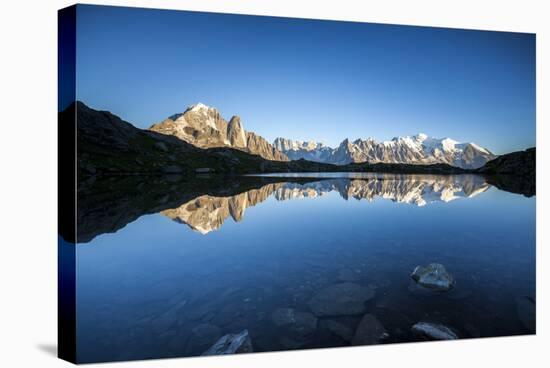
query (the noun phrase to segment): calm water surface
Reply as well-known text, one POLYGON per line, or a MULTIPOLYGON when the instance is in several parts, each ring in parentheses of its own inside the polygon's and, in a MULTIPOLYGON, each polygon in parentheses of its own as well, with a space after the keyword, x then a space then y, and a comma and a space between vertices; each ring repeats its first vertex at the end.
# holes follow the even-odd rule
MULTIPOLYGON (((388 342, 418 341, 410 326, 420 321, 438 322, 451 327, 463 338, 527 334, 535 327, 526 324, 525 298, 535 301, 535 199, 502 191, 485 183, 483 178, 470 175, 446 176, 362 174, 309 174, 308 182, 275 182, 229 195, 210 193, 184 199, 182 204, 143 214, 114 232, 94 235, 90 241, 77 245, 77 336, 79 361, 86 362, 200 355, 223 335, 248 329, 255 351, 265 351, 350 345, 349 341, 326 326, 332 320, 354 331, 365 313, 373 314, 389 332, 388 342), (311 313, 308 303, 321 289, 343 282, 351 282, 375 290, 374 298, 366 302, 364 312, 357 315, 319 317, 314 331, 304 336, 276 325, 272 315, 279 308, 292 308, 297 311, 311 313), (456 280, 455 289, 440 293, 423 290, 414 284, 409 275, 415 267, 433 262, 442 263, 456 280)), ((139 201, 139 196, 125 201, 139 201)))

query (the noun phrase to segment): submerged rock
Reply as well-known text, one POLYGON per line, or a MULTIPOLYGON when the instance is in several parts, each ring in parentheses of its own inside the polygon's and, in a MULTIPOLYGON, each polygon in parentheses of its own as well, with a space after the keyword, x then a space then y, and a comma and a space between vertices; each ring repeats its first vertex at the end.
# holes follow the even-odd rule
POLYGON ((419 322, 411 327, 412 332, 416 335, 423 338, 433 340, 451 340, 458 339, 458 335, 448 327, 440 324, 425 322, 419 322))
POLYGON ((300 312, 290 308, 279 308, 272 313, 271 318, 273 322, 278 328, 279 342, 284 349, 297 349, 302 347, 308 343, 315 332, 317 328, 317 319, 313 314, 306 312, 300 312))
POLYGON ((195 354, 199 353, 210 346, 212 342, 217 340, 221 335, 221 331, 219 327, 215 325, 208 323, 203 323, 196 326, 192 329, 190 338, 187 347, 187 351, 190 353, 195 354))
POLYGON ((366 314, 362 319, 359 324, 352 340, 352 345, 367 345, 378 344, 389 337, 389 335, 384 327, 374 315, 370 314, 366 314))
POLYGON ((448 291, 454 287, 455 281, 452 275, 447 271, 443 265, 436 263, 432 263, 427 266, 418 266, 412 271, 411 278, 414 280, 420 285, 426 288, 438 291, 448 291))
POLYGON ((536 333, 536 305, 535 300, 526 296, 524 296, 516 299, 516 309, 520 320, 523 326, 531 333, 536 333))
POLYGON ((300 312, 290 308, 278 308, 272 315, 272 319, 275 325, 289 330, 294 333, 304 336, 312 334, 317 329, 317 318, 313 314, 306 312, 300 312))
POLYGON ((362 314, 365 310, 365 302, 373 298, 376 292, 373 289, 364 287, 353 283, 339 283, 323 289, 314 296, 308 303, 309 306, 315 315, 320 316, 338 316, 362 314))
POLYGON ((243 353, 248 353, 253 352, 253 348, 251 340, 249 336, 248 330, 244 329, 242 332, 235 334, 227 334, 221 337, 215 344, 202 354, 203 356, 216 355, 221 355, 243 353))
POLYGON ((351 341, 354 335, 354 331, 349 327, 342 323, 332 320, 327 320, 323 322, 324 327, 331 332, 345 341, 351 341))

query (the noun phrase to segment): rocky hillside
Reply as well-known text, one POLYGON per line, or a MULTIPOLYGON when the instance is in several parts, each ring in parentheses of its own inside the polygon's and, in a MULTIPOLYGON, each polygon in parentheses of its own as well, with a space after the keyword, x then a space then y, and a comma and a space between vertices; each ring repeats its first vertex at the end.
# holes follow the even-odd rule
POLYGON ((173 115, 161 122, 150 127, 151 131, 174 136, 197 147, 203 148, 226 147, 235 148, 253 154, 258 155, 267 160, 282 161, 288 161, 288 157, 284 154, 275 148, 268 142, 260 136, 251 132, 246 132, 238 116, 233 116, 228 123, 215 108, 209 107, 201 103, 189 107, 185 112, 173 115))
POLYGON ((484 174, 489 183, 500 189, 524 195, 530 197, 536 195, 536 148, 531 148, 524 151, 515 152, 503 155, 489 162, 475 172, 484 174))
POLYGON ((535 175, 536 169, 536 148, 533 147, 523 151, 512 152, 512 153, 502 155, 488 162, 482 167, 477 170, 477 172, 487 174, 515 175, 516 176, 526 176, 535 175))
POLYGON ((359 139, 352 141, 345 139, 338 147, 332 148, 319 143, 311 142, 292 141, 284 138, 277 138, 274 142, 274 146, 292 159, 298 159, 302 158, 313 161, 343 165, 351 163, 360 163, 365 162, 373 164, 378 163, 411 164, 446 164, 464 169, 477 169, 496 157, 488 150, 473 143, 460 143, 449 138, 439 139, 429 137, 423 133, 414 136, 398 137, 394 138, 390 141, 378 142, 371 138, 365 140, 359 139))
MULTIPOLYGON (((153 131, 139 129, 109 112, 93 109, 78 101, 59 114, 60 126, 66 126, 73 123, 75 114, 77 118, 77 164, 79 176, 125 174, 194 174, 202 169, 217 173, 236 174, 253 173, 269 171, 289 171, 295 169, 310 171, 317 170, 326 171, 332 168, 330 164, 320 169, 320 164, 304 162, 291 164, 287 161, 268 161, 257 155, 229 147, 202 149, 172 135, 168 135, 153 131)), ((245 138, 254 146, 266 148, 264 141, 253 135, 249 135, 245 138)), ((243 138, 241 134, 232 134, 235 143, 242 142, 243 138)), ((238 122, 234 120, 234 130, 238 131, 238 122)))

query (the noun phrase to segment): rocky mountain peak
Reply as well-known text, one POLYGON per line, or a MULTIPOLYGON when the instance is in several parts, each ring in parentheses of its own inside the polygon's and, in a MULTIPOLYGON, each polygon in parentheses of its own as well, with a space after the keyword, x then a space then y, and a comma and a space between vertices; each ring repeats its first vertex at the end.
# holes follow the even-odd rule
POLYGON ((231 146, 239 148, 245 148, 247 145, 247 141, 245 131, 242 126, 241 121, 239 116, 233 116, 230 120, 228 124, 227 135, 231 146))
POLYGON ((197 103, 192 105, 191 105, 184 111, 186 112, 191 111, 195 112, 206 111, 213 109, 214 111, 215 109, 204 104, 200 102, 197 103))
POLYGON ((183 113, 178 113, 171 116, 160 123, 152 125, 149 129, 156 132, 168 135, 172 135, 195 146, 202 148, 225 147, 236 148, 262 157, 269 160, 284 161, 288 161, 287 156, 275 148, 260 136, 250 132, 246 132, 239 116, 233 116, 228 122, 224 119, 216 108, 211 107, 199 102, 199 103, 189 106, 183 113), (252 133, 253 138, 249 139, 252 133), (248 144, 250 140, 252 144, 248 144))

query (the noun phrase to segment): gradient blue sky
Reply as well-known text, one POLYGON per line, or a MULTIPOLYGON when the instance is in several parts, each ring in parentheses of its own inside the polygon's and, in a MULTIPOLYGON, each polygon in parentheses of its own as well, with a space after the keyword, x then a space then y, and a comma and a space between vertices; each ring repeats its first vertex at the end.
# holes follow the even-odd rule
POLYGON ((352 139, 372 137, 379 140, 422 132, 434 137, 449 137, 461 141, 473 141, 499 154, 535 146, 535 35, 527 34, 296 19, 79 5, 77 12, 77 98, 96 109, 108 110, 139 127, 145 128, 197 102, 216 107, 226 119, 239 114, 246 130, 257 132, 270 141, 279 136, 303 140, 314 140, 335 146, 347 137, 352 139))

